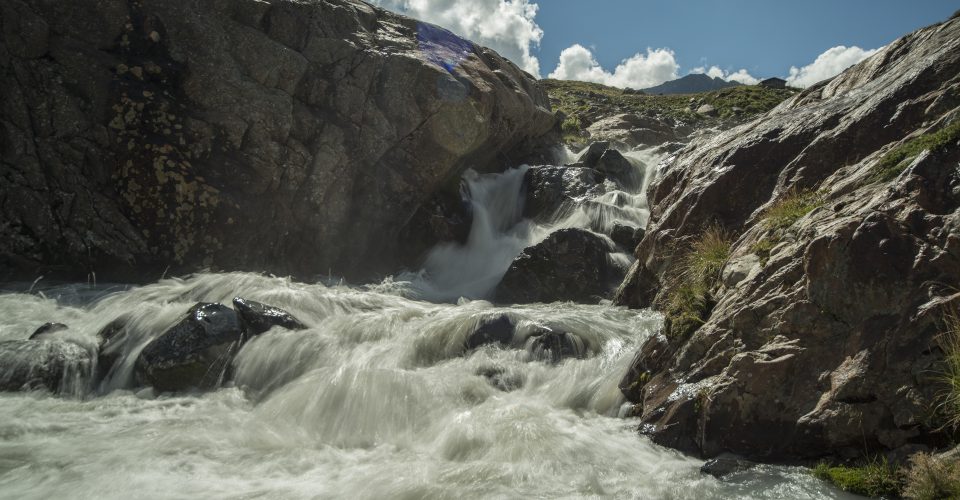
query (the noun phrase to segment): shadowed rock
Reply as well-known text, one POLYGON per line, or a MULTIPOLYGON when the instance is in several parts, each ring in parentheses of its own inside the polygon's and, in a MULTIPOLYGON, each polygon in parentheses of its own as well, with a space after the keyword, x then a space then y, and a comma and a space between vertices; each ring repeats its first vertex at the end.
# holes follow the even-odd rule
POLYGON ((512 342, 514 335, 515 324, 511 318, 505 314, 501 314, 495 317, 483 318, 476 329, 468 335, 465 341, 465 346, 468 351, 484 345, 493 344, 498 344, 504 346, 509 346, 512 342))
POLYGON ((420 210, 469 168, 487 172, 518 164, 558 138, 548 99, 534 78, 497 54, 440 28, 354 0, 244 0, 192 2, 157 0, 147 2, 7 0, 0 5, 4 42, 0 54, 4 125, 0 129, 3 147, 0 220, 0 268, 4 276, 31 277, 49 271, 80 280, 93 270, 102 279, 134 279, 211 267, 312 275, 332 270, 362 278, 382 270, 392 271, 435 242, 418 238, 442 238, 442 233, 404 228, 431 210, 420 210))
POLYGON ((607 256, 611 246, 601 237, 583 229, 563 229, 553 233, 543 242, 525 249, 513 262, 495 291, 496 300, 502 303, 524 303, 566 301, 593 303, 612 289, 612 284, 622 276, 607 256))
POLYGON ((582 358, 586 357, 588 353, 586 347, 580 338, 570 333, 557 331, 547 330, 535 336, 528 346, 528 351, 533 359, 538 360, 556 363, 568 358, 582 358))

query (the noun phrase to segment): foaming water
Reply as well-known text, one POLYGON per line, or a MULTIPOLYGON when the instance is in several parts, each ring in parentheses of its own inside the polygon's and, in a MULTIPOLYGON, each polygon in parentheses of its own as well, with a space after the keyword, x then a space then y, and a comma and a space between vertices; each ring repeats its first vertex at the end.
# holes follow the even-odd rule
POLYGON ((633 420, 617 418, 624 403, 615 385, 639 344, 659 326, 655 312, 565 303, 499 307, 478 299, 451 304, 419 302, 393 293, 343 286, 331 287, 245 273, 227 273, 166 280, 81 301, 68 301, 69 293, 0 294, 0 339, 22 339, 43 321, 69 323, 74 337, 91 343, 98 330, 117 317, 126 316, 138 333, 128 342, 124 366, 130 367, 143 346, 177 321, 196 301, 225 302, 238 295, 287 309, 310 327, 302 331, 270 330, 246 344, 235 359, 235 384, 211 393, 170 396, 132 388, 128 370, 120 370, 86 398, 66 398, 37 393, 0 395, 0 498, 308 498, 819 498, 842 497, 798 468, 763 467, 720 481, 698 473, 702 462, 658 446, 637 434, 633 420), (591 356, 553 364, 531 360, 524 349, 534 329, 544 326, 577 334, 591 356), (512 346, 464 350, 464 340, 483 318, 506 313, 518 326, 512 346))
MULTIPOLYGON (((626 190, 608 179, 598 192, 563 204, 555 214, 538 223, 523 217, 524 201, 524 176, 531 167, 524 166, 501 173, 480 175, 469 170, 464 177, 473 214, 471 230, 465 244, 450 243, 437 245, 428 255, 421 271, 401 275, 388 281, 384 286, 403 290, 406 296, 428 300, 453 302, 460 298, 479 299, 489 298, 515 258, 527 247, 538 244, 559 229, 578 228, 592 231, 604 237, 610 246, 609 258, 625 270, 633 261, 632 255, 616 248, 606 235, 618 224, 642 228, 646 226, 649 214, 645 193, 663 155, 652 148, 624 153, 633 168, 629 177, 637 180, 635 189, 626 190)), ((573 164, 579 157, 565 146, 555 155, 566 164, 573 164)))

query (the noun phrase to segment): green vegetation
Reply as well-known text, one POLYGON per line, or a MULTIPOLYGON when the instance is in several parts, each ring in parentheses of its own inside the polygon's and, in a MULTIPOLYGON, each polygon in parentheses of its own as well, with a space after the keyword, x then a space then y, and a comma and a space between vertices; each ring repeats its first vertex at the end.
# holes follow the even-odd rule
POLYGON ((788 228, 805 215, 824 204, 824 195, 819 192, 791 190, 783 198, 767 209, 763 215, 762 223, 768 230, 780 230, 788 228))
POLYGON ((943 459, 927 453, 919 453, 912 456, 910 460, 910 467, 905 476, 905 486, 903 490, 903 495, 908 498, 920 500, 952 499, 960 498, 960 463, 943 459))
POLYGON ((945 386, 939 396, 940 401, 937 413, 941 415, 945 421, 945 426, 955 431, 960 427, 960 315, 956 308, 951 308, 945 313, 944 320, 945 328, 936 339, 944 355, 943 363, 937 378, 945 386))
POLYGON ((864 465, 855 467, 849 466, 832 466, 824 462, 817 465, 813 472, 814 477, 828 481, 845 491, 865 496, 876 497, 886 496, 899 497, 901 488, 900 472, 898 468, 887 463, 885 459, 874 458, 864 465))
POLYGON ((729 257, 733 238, 721 227, 714 225, 707 228, 683 255, 671 276, 666 284, 666 294, 664 302, 664 312, 666 319, 667 334, 674 338, 688 335, 698 328, 708 318, 713 302, 711 291, 719 282, 721 269, 729 257))
POLYGON ((797 93, 796 89, 775 89, 759 86, 741 86, 697 94, 661 95, 648 95, 638 91, 620 89, 593 83, 547 79, 539 81, 550 97, 553 109, 561 111, 568 117, 563 124, 564 137, 579 137, 580 125, 584 128, 597 119, 622 113, 654 114, 682 120, 691 124, 716 119, 700 115, 691 109, 690 97, 696 97, 698 105, 709 104, 716 108, 720 119, 727 119, 738 116, 746 118, 768 111, 787 98, 797 93), (576 122, 578 129, 572 128, 576 122))
POLYGON ((950 145, 960 141, 960 120, 957 120, 938 131, 921 135, 904 143, 888 152, 880 159, 871 178, 874 182, 888 182, 892 180, 905 170, 912 160, 922 152, 928 150, 935 153, 950 145))
POLYGON ((750 251, 759 256, 761 265, 765 266, 769 259, 771 251, 779 241, 779 238, 775 237, 765 237, 756 242, 751 246, 750 251))

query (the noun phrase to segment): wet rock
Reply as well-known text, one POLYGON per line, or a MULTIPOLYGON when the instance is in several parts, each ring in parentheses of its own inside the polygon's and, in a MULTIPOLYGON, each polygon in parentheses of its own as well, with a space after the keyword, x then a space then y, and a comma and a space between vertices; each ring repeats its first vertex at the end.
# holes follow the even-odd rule
POLYGON ((603 184, 604 176, 594 169, 580 166, 543 166, 529 168, 524 177, 525 193, 524 216, 539 221, 548 221, 558 214, 563 206, 573 206, 577 199, 600 194, 605 190, 603 184))
POLYGON ((97 380, 101 381, 107 378, 119 360, 121 360, 127 347, 128 335, 127 325, 129 320, 126 316, 121 316, 113 320, 101 329, 97 334, 98 344, 97 367, 97 380))
POLYGON ((607 149, 592 167, 601 173, 615 181, 622 189, 629 191, 633 191, 640 187, 642 180, 642 176, 638 170, 619 151, 612 149, 607 149))
POLYGON ((501 367, 483 367, 477 370, 477 375, 484 377, 492 386, 503 392, 510 392, 518 389, 523 386, 524 380, 521 374, 511 372, 501 367))
POLYGON ((594 141, 582 151, 577 156, 575 159, 576 163, 591 167, 596 164, 604 153, 611 148, 611 143, 608 141, 594 141))
POLYGON ((233 300, 234 309, 238 315, 239 324, 245 340, 265 332, 276 326, 291 330, 299 330, 308 328, 303 323, 287 312, 282 309, 236 296, 233 300))
POLYGON ((532 359, 556 363, 568 358, 583 358, 587 356, 588 351, 582 339, 577 336, 567 332, 555 331, 547 331, 535 336, 528 346, 528 351, 532 359))
POLYGON ((644 234, 644 230, 640 228, 618 223, 615 223, 611 231, 610 236, 613 241, 631 253, 643 238, 644 234))
POLYGON ((731 458, 718 458, 707 461, 700 469, 701 473, 710 475, 716 478, 720 479, 726 476, 751 469, 759 465, 755 462, 746 460, 731 458))
POLYGON ((484 345, 493 344, 498 344, 504 346, 509 346, 512 342, 514 336, 515 324, 511 318, 505 314, 501 314, 493 317, 486 317, 481 319, 476 329, 468 335, 465 341, 465 346, 468 351, 484 345))
POLYGON ((92 356, 88 350, 76 344, 61 340, 14 340, 0 342, 0 391, 45 390, 66 395, 78 396, 87 392, 91 380, 92 356))
POLYGON ((42 335, 67 330, 69 327, 65 324, 53 322, 49 322, 44 324, 39 327, 33 332, 29 338, 31 341, 42 335))
POLYGON ((729 131, 697 139, 662 167, 648 190, 651 215, 646 234, 635 252, 638 259, 614 298, 615 304, 665 309, 684 253, 676 250, 699 240, 710 225, 721 224, 731 235, 730 249, 711 291, 712 308, 692 332, 641 349, 620 387, 640 408, 641 428, 655 441, 709 458, 728 452, 764 461, 816 459, 828 455, 843 458, 885 454, 911 444, 935 447, 948 438, 926 410, 938 404, 937 386, 918 374, 935 372, 944 357, 936 342, 946 311, 959 306, 960 249, 960 145, 954 136, 922 151, 909 147, 917 137, 946 137, 960 112, 955 76, 960 72, 960 18, 906 36, 838 76, 799 93, 764 116, 729 131), (785 221, 769 218, 769 209, 787 201, 804 206, 802 213, 785 221))
POLYGON ((525 249, 512 263, 495 292, 496 300, 502 303, 525 303, 563 301, 590 303, 596 302, 610 291, 614 282, 619 279, 618 271, 607 256, 611 246, 601 237, 583 229, 563 229, 553 233, 543 242, 525 249))
POLYGON ((239 348, 242 338, 241 328, 236 311, 221 304, 199 303, 188 312, 186 317, 145 347, 136 362, 135 373, 138 381, 161 392, 181 391, 191 389, 210 389, 219 386, 223 381, 232 358, 239 348))
POLYGON ((127 279, 207 268, 261 270, 278 274, 317 275, 332 269, 349 277, 366 278, 370 273, 401 268, 407 247, 427 247, 436 241, 405 241, 439 235, 405 228, 435 194, 448 188, 465 170, 496 171, 519 164, 560 137, 549 101, 536 79, 496 53, 443 29, 354 0, 187 2, 162 0, 146 2, 69 2, 5 1, 0 6, 4 37, 0 63, 9 70, 0 75, 6 125, 0 131, 6 172, 1 188, 0 240, 6 242, 0 257, 0 275, 26 278, 57 269, 63 277, 84 279, 94 269, 100 279, 127 279))

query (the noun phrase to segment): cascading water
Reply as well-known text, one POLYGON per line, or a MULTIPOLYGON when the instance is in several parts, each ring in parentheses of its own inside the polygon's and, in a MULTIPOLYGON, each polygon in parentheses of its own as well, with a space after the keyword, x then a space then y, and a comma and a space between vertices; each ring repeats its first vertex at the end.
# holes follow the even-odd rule
POLYGON ((125 316, 130 332, 120 360, 100 386, 81 397, 58 397, 40 392, 0 394, 0 498, 494 498, 818 498, 843 496, 797 468, 761 467, 721 481, 698 472, 702 462, 658 446, 637 434, 633 420, 619 418, 624 403, 616 385, 640 343, 658 328, 659 315, 602 305, 550 304, 504 307, 462 297, 483 296, 497 281, 518 251, 559 227, 601 228, 620 220, 645 224, 646 208, 642 195, 612 191, 568 208, 550 223, 539 225, 522 219, 519 203, 524 168, 497 175, 468 178, 475 220, 467 246, 437 248, 423 272, 407 285, 384 284, 368 287, 324 286, 247 273, 207 273, 134 288, 96 289, 80 285, 0 294, 0 341, 27 338, 35 327, 50 320, 68 324, 67 338, 93 350, 96 334, 115 318, 125 316), (309 326, 304 330, 274 329, 249 341, 234 359, 232 384, 208 393, 158 395, 133 383, 134 364, 141 349, 178 321, 198 301, 228 303, 236 295, 284 308, 309 326), (590 355, 554 363, 530 356, 531 334, 543 328, 575 333, 590 355), (511 347, 487 346, 467 351, 465 341, 483 320, 506 315, 516 326, 511 347), (430 292, 443 297, 432 303, 408 298, 430 292))

